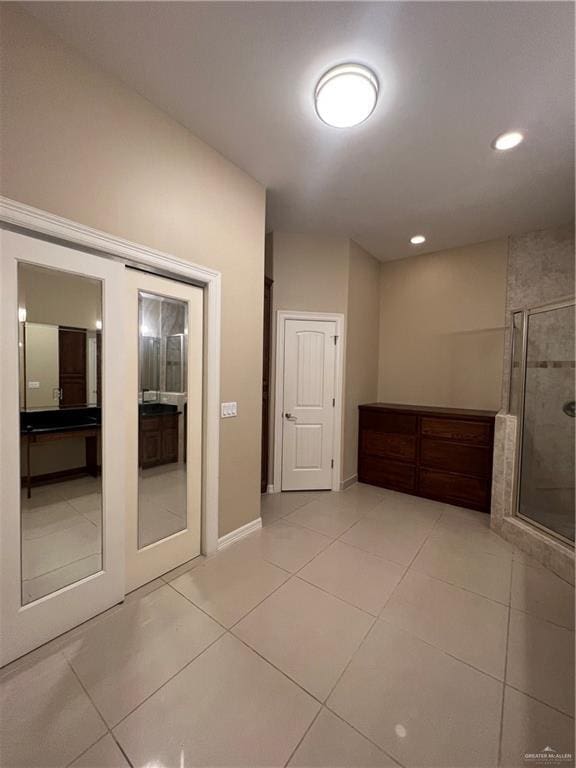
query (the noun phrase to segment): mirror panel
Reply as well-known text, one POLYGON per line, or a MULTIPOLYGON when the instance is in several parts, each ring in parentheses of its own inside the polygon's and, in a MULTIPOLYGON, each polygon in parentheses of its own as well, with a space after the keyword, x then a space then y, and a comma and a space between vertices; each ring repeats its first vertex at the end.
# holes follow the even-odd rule
POLYGON ((138 488, 138 547, 141 549, 187 528, 186 424, 187 412, 187 376, 186 372, 188 307, 186 302, 139 291, 139 327, 140 331, 139 356, 139 465, 138 488))
POLYGON ((99 280, 24 263, 18 265, 20 417, 22 604, 26 604, 102 570, 101 406, 102 286, 99 280))

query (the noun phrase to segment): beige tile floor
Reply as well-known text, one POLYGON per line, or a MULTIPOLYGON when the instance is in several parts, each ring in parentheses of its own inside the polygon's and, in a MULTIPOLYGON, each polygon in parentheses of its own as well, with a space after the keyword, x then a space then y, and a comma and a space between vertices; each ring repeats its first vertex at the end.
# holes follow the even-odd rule
POLYGON ((0 671, 0 764, 6 768, 42 766, 180 768, 192 766, 394 766, 443 768, 527 766, 523 756, 549 746, 560 752, 574 752, 573 692, 574 596, 572 587, 518 553, 489 530, 486 515, 356 484, 342 494, 284 494, 262 498, 263 529, 211 557, 192 561, 128 596, 124 603, 0 671))

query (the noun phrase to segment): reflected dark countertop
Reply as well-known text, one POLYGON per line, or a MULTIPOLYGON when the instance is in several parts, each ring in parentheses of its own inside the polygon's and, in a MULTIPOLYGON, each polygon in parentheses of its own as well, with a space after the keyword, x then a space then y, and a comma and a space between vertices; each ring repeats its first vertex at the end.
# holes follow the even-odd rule
POLYGON ((29 411, 21 411, 20 416, 20 433, 43 433, 80 430, 92 428, 99 429, 101 425, 101 407, 86 407, 84 408, 71 408, 29 411))
POLYGON ((166 403, 148 402, 148 403, 139 403, 139 413, 142 417, 169 414, 176 414, 179 408, 175 405, 166 403))
MULTIPOLYGON (((20 433, 31 434, 81 430, 90 428, 99 429, 101 425, 101 407, 87 407, 85 408, 72 408, 26 411, 20 411, 20 433)), ((178 406, 172 404, 151 402, 139 404, 139 416, 144 417, 179 413, 178 406)))

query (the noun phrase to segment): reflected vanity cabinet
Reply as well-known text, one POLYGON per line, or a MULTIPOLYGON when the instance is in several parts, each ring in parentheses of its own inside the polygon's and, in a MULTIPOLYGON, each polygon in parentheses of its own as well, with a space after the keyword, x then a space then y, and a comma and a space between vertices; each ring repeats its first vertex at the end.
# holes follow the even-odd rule
POLYGON ((178 461, 179 425, 178 421, 179 417, 178 413, 168 411, 168 413, 140 414, 139 456, 141 468, 146 468, 171 463, 178 461))
POLYGON ((474 410, 374 403, 359 406, 359 436, 358 481, 485 512, 490 512, 493 443, 495 412, 474 410))

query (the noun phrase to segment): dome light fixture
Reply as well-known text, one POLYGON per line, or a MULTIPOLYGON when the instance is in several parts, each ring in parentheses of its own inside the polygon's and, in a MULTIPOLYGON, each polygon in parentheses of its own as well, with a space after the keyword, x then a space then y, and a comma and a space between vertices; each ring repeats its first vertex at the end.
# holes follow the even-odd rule
POLYGON ((349 63, 336 66, 327 71, 319 80, 314 93, 316 111, 319 117, 324 123, 337 128, 345 128, 357 125, 365 121, 373 112, 377 102, 379 90, 379 84, 375 74, 368 68, 362 65, 349 63))
POLYGON ((421 235, 416 235, 410 238, 410 243, 414 245, 420 245, 426 242, 426 240, 425 236, 421 235))
POLYGON ((524 137, 522 133, 518 131, 509 131, 511 132, 506 132, 496 137, 492 143, 492 148, 499 151, 506 151, 514 148, 520 144, 523 141, 524 137))

